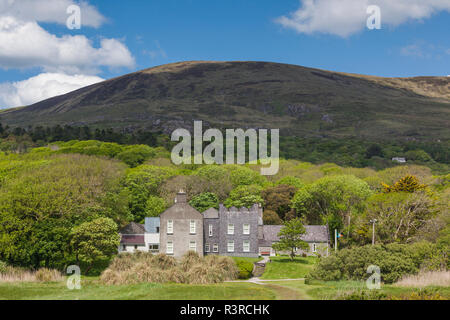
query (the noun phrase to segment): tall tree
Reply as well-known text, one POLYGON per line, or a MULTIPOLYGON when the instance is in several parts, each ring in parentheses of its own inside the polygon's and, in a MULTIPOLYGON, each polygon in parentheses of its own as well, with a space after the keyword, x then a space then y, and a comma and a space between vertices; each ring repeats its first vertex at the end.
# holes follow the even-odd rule
POLYGON ((283 227, 278 235, 280 239, 280 242, 274 244, 273 248, 278 251, 290 251, 290 256, 293 261, 295 254, 297 249, 300 248, 306 251, 309 249, 309 244, 302 240, 302 236, 307 232, 303 224, 301 219, 297 218, 292 220, 285 222, 283 227))
POLYGON ((317 224, 329 223, 330 230, 341 229, 345 226, 350 227, 352 215, 363 213, 365 206, 365 200, 373 194, 368 184, 362 180, 350 175, 337 175, 335 176, 327 176, 299 190, 296 194, 292 202, 292 206, 298 213, 306 218, 308 223, 317 224))
POLYGON ((71 245, 78 261, 88 264, 84 274, 87 274, 96 262, 105 261, 109 260, 111 256, 115 254, 120 243, 120 237, 118 233, 118 226, 114 221, 108 218, 99 218, 90 222, 86 222, 72 229, 71 234, 71 245))

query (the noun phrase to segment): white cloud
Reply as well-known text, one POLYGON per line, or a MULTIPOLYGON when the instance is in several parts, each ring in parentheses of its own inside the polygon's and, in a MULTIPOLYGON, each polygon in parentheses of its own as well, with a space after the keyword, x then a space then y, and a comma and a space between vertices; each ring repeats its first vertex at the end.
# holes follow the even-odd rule
POLYGON ((417 40, 416 42, 412 43, 400 48, 400 54, 403 56, 418 58, 431 59, 443 59, 446 54, 450 54, 450 50, 440 45, 436 45, 428 42, 424 40, 417 40))
POLYGON ((162 59, 167 59, 167 54, 163 48, 161 46, 158 40, 155 41, 155 46, 156 48, 152 50, 144 50, 143 53, 150 56, 151 59, 155 59, 159 57, 164 58, 162 59))
POLYGON ((411 44, 404 47, 400 50, 401 55, 405 56, 418 57, 422 58, 427 57, 429 57, 429 53, 427 53, 423 50, 425 49, 423 44, 419 43, 414 43, 416 44, 411 44))
POLYGON ((311 34, 316 33, 322 33, 335 35, 343 37, 347 37, 365 29, 368 16, 366 10, 369 5, 378 5, 381 10, 382 25, 396 26, 412 20, 422 20, 430 17, 434 14, 441 11, 450 11, 450 0, 342 0, 300 0, 301 5, 298 10, 286 16, 279 17, 276 22, 287 28, 293 29, 299 33, 311 34))
POLYGON ((5 108, 29 105, 42 100, 67 93, 89 85, 103 81, 104 79, 96 76, 76 75, 69 75, 58 73, 44 73, 26 80, 17 82, 0 84, 0 108, 5 108))
POLYGON ((101 39, 99 45, 94 45, 85 35, 65 35, 59 36, 52 34, 41 27, 39 23, 55 23, 65 25, 69 16, 67 12, 68 7, 74 4, 79 5, 81 10, 81 27, 99 27, 107 20, 96 8, 84 0, 0 0, 0 69, 16 69, 39 68, 43 73, 22 81, 0 83, 0 108, 28 105, 55 96, 60 95, 104 80, 96 75, 100 73, 104 67, 114 68, 119 67, 134 67, 135 59, 125 45, 117 39, 101 39))
POLYGON ((68 16, 67 11, 66 11, 69 6, 75 4, 80 6, 81 14, 82 26, 98 27, 106 21, 105 17, 99 13, 97 9, 85 1, 59 0, 0 0, 0 13, 4 16, 12 16, 20 20, 66 24, 68 16))
POLYGON ((12 17, 0 17, 0 67, 5 69, 16 68, 42 67, 46 71, 72 73, 86 73, 93 74, 98 73, 98 67, 102 66, 115 67, 130 67, 134 66, 134 58, 126 46, 116 39, 105 39, 101 40, 99 48, 94 48, 90 40, 82 35, 73 36, 69 35, 58 37, 49 33, 41 27, 35 22, 25 22, 12 17))

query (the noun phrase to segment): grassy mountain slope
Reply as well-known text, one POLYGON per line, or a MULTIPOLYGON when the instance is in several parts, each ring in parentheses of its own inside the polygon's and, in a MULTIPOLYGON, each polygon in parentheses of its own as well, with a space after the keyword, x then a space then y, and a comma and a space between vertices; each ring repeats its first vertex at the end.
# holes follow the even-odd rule
POLYGON ((366 139, 448 139, 450 135, 450 78, 442 77, 400 78, 383 78, 337 73, 291 65, 261 62, 182 62, 157 67, 126 75, 100 83, 26 107, 7 110, 0 113, 0 122, 15 126, 68 124, 123 129, 129 131, 137 129, 170 131, 179 127, 191 128, 194 120, 203 120, 208 125, 221 128, 280 128, 285 135, 315 137, 356 137, 366 139))

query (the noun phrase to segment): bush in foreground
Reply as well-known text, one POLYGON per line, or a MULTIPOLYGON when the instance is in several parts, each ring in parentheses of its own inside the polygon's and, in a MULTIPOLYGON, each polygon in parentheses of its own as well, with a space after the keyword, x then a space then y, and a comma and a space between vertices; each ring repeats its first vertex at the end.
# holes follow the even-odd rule
POLYGON ((22 268, 7 266, 0 263, 0 283, 5 282, 55 282, 62 281, 64 277, 58 270, 52 269, 42 268, 36 271, 32 271, 22 268))
POLYGON ((251 278, 253 274, 252 275, 254 265, 252 262, 243 260, 236 260, 236 264, 239 270, 239 279, 247 279, 251 278))
POLYGON ((364 280, 368 278, 367 269, 370 265, 375 265, 380 267, 382 281, 385 283, 394 283, 406 275, 416 274, 421 270, 435 270, 446 269, 448 262, 448 256, 444 250, 433 244, 424 242, 408 245, 396 244, 369 246, 352 248, 341 250, 336 254, 326 258, 321 259, 309 276, 312 279, 328 281, 347 280, 364 280))
POLYGON ((404 287, 422 287, 420 288, 431 286, 435 286, 450 287, 450 271, 432 271, 430 272, 422 272, 417 275, 410 275, 404 277, 394 285, 404 287))
POLYGON ((110 285, 115 285, 134 284, 146 282, 153 283, 173 283, 202 284, 219 283, 224 281, 237 279, 239 271, 234 261, 228 257, 211 256, 201 257, 196 253, 190 252, 179 261, 169 256, 163 254, 153 255, 149 253, 138 252, 134 254, 120 254, 114 259, 108 269, 103 272, 100 279, 103 283, 110 285))

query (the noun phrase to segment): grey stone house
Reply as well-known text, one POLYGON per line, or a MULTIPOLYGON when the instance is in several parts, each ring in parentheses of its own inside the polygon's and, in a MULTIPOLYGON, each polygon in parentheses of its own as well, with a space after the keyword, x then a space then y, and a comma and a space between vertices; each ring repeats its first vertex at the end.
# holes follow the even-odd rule
POLYGON ((160 215, 160 252, 165 254, 174 256, 176 258, 180 258, 188 252, 193 251, 197 252, 200 256, 203 256, 203 215, 187 203, 187 196, 185 192, 181 192, 176 195, 175 204, 160 215))
MULTIPOLYGON (((279 241, 278 234, 283 226, 263 225, 263 210, 257 203, 250 208, 239 208, 232 207, 228 209, 223 205, 219 205, 219 210, 211 208, 201 213, 187 203, 187 194, 181 191, 176 197, 174 205, 156 218, 146 218, 145 225, 132 223, 121 231, 121 244, 118 252, 133 252, 137 250, 156 253, 160 252, 179 258, 191 251, 197 252, 200 256, 207 255, 216 255, 242 257, 255 257, 267 255, 273 256, 277 254, 271 245, 279 241)), ((306 254, 311 255, 315 254, 328 255, 329 245, 329 235, 327 226, 305 226, 306 230, 303 240, 309 243, 310 249, 306 254)), ((298 249, 297 254, 304 253, 298 249)))
POLYGON ((262 226, 262 208, 255 204, 252 208, 239 208, 232 207, 228 209, 222 205, 219 206, 219 211, 213 208, 209 209, 203 213, 204 219, 204 234, 205 254, 216 254, 224 256, 249 257, 258 257, 258 226, 262 226))

